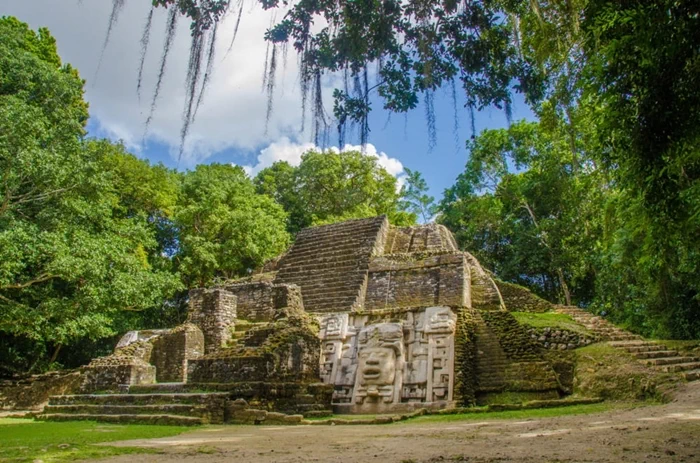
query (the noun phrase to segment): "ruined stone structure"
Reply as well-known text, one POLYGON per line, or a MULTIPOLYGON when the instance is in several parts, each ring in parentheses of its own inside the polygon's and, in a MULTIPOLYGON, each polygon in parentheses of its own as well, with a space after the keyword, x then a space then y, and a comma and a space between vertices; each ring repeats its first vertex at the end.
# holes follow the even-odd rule
POLYGON ((309 228, 300 232, 288 252, 251 276, 210 289, 191 290, 188 323, 175 329, 126 333, 111 356, 94 360, 84 371, 83 392, 108 391, 135 394, 173 394, 204 390, 229 394, 228 414, 201 413, 220 421, 242 409, 240 398, 262 410, 292 413, 380 413, 483 403, 505 392, 529 393, 534 398, 553 398, 565 389, 551 365, 543 357, 538 342, 508 313, 496 283, 472 255, 458 250, 452 234, 444 227, 436 224, 403 228, 391 227, 384 216, 309 228))

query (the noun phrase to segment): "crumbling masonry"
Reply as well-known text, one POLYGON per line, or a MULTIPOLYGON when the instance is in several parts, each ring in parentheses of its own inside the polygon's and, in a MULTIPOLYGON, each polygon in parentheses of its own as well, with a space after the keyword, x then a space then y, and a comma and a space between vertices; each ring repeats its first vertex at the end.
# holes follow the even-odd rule
MULTIPOLYGON (((210 289, 191 290, 188 323, 174 329, 126 333, 111 356, 94 360, 84 371, 83 393, 114 391, 114 400, 138 404, 140 399, 118 399, 131 396, 151 397, 149 405, 181 401, 202 391, 221 394, 183 403, 205 409, 197 415, 211 422, 257 420, 260 411, 311 414, 329 413, 377 413, 441 408, 487 402, 505 392, 516 392, 538 398, 554 398, 566 389, 527 331, 508 313, 496 283, 472 255, 458 250, 453 235, 443 226, 433 224, 406 228, 392 227, 384 216, 304 229, 288 252, 251 276, 210 289)), ((63 405, 80 406, 78 395, 73 401, 63 398, 63 405)))

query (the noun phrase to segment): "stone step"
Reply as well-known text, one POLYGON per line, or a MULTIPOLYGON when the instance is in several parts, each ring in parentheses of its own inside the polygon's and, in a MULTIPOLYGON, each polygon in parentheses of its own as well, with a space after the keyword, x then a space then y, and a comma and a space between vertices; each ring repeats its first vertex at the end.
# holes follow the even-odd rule
POLYGON ((230 397, 228 393, 146 393, 142 394, 89 394, 67 395, 51 396, 49 400, 50 405, 141 405, 174 404, 196 404, 207 403, 213 400, 224 400, 230 397))
POLYGON ((659 344, 648 341, 640 340, 634 340, 630 341, 620 341, 610 342, 611 347, 620 347, 624 348, 629 347, 635 347, 656 346, 659 344))
POLYGON ((700 380, 700 369, 694 369, 689 371, 685 371, 683 375, 687 381, 693 381, 700 380))
POLYGON ((206 409, 196 405, 188 404, 170 404, 148 405, 112 405, 102 404, 98 405, 81 404, 77 405, 47 405, 42 413, 50 414, 105 415, 177 415, 194 416, 205 418, 210 417, 210 412, 206 409))
POLYGON ((305 237, 296 240, 292 248, 294 253, 310 250, 316 248, 346 248, 351 244, 369 247, 373 245, 376 239, 374 231, 356 231, 349 233, 343 233, 339 234, 313 237, 305 237))
POLYGON ((316 275, 308 275, 298 278, 290 276, 286 276, 280 280, 288 281, 293 280, 299 281, 302 285, 302 291, 306 291, 302 296, 306 296, 310 290, 324 289, 328 291, 335 287, 342 288, 349 285, 357 286, 364 280, 364 276, 357 271, 357 274, 353 271, 349 276, 347 272, 336 273, 333 269, 316 275), (311 281, 308 277, 312 277, 314 279, 311 281))
POLYGON ((658 358, 648 359, 644 361, 647 365, 654 366, 673 365, 680 364, 684 364, 696 361, 695 357, 684 357, 677 356, 673 357, 658 358))
POLYGON ((328 285, 324 287, 321 283, 318 285, 312 285, 307 288, 302 287, 302 294, 305 302, 315 300, 336 300, 341 301, 350 298, 355 298, 358 296, 360 288, 356 285, 341 287, 335 287, 328 285))
POLYGON ((295 396, 295 403, 300 405, 315 404, 316 404, 316 400, 317 400, 315 396, 311 394, 299 394, 295 396))
POLYGON ((678 351, 668 350, 657 350, 655 351, 637 352, 633 354, 639 359, 647 359, 664 358, 675 357, 679 355, 678 351))
MULTIPOLYGON (((627 341, 638 340, 641 338, 640 337, 633 335, 608 335, 607 338, 611 341, 627 341)), ((601 337, 606 337, 605 335, 601 335, 601 337)))
POLYGON ((622 347, 630 353, 641 353, 648 352, 665 351, 669 349, 665 346, 660 344, 650 343, 650 345, 640 346, 622 347))
POLYGON ((367 221, 364 223, 352 223, 344 222, 339 226, 336 224, 319 227, 312 227, 301 231, 297 236, 297 241, 302 241, 315 238, 319 239, 326 238, 332 238, 339 235, 356 235, 360 233, 366 234, 373 233, 377 233, 379 230, 380 224, 367 221))
POLYGON ((309 403, 305 404, 295 404, 294 408, 298 412, 300 412, 304 414, 308 412, 326 410, 327 404, 313 403, 309 403))
POLYGON ((36 416, 37 420, 54 421, 96 421, 114 423, 153 424, 154 425, 178 425, 193 426, 205 424, 200 417, 194 417, 174 415, 144 415, 136 414, 132 415, 126 414, 120 415, 98 414, 41 414, 36 416))
POLYGON ((684 363, 669 365, 661 366, 660 369, 665 372, 673 373, 691 370, 700 369, 700 361, 696 361, 692 362, 684 363))
POLYGON ((316 268, 322 266, 326 267, 331 265, 338 266, 344 265, 351 266, 358 266, 358 257, 351 252, 344 252, 340 253, 336 250, 332 251, 316 252, 306 255, 294 255, 284 262, 284 266, 280 271, 288 272, 295 269, 306 270, 316 268))
POLYGON ((362 251, 362 254, 366 254, 373 246, 376 241, 374 237, 368 237, 347 235, 345 236, 339 236, 329 240, 322 239, 313 241, 309 240, 300 242, 296 242, 290 251, 289 257, 305 255, 321 252, 328 253, 335 252, 352 253, 362 251))
POLYGON ((310 418, 314 417, 317 418, 324 417, 328 417, 333 415, 333 410, 327 409, 320 409, 318 410, 313 410, 304 412, 303 415, 306 418, 310 418))
POLYGON ((355 290, 354 291, 344 290, 342 294, 334 297, 326 293, 318 292, 310 293, 304 300, 305 305, 322 306, 333 306, 335 305, 343 307, 350 304, 354 303, 358 297, 359 291, 355 290))

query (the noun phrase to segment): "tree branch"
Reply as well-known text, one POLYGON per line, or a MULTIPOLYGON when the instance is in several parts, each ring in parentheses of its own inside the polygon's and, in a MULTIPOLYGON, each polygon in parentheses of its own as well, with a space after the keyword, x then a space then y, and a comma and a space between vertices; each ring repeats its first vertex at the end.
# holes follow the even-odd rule
POLYGON ((48 274, 43 274, 38 277, 32 280, 22 283, 13 284, 2 286, 0 286, 0 289, 21 289, 43 282, 56 278, 58 278, 58 275, 48 274))

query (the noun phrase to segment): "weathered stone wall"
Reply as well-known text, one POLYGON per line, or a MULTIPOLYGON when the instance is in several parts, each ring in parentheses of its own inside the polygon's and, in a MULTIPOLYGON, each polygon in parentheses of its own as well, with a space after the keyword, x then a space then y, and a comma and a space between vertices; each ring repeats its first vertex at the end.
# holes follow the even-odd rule
POLYGON ((221 349, 231 338, 231 331, 237 317, 237 300, 236 295, 224 289, 216 288, 211 290, 205 289, 194 289, 189 291, 190 303, 187 322, 198 326, 203 332, 205 344, 205 353, 212 353, 221 349))
POLYGON ((99 391, 104 392, 120 392, 126 387, 131 385, 150 384, 155 383, 156 377, 156 371, 155 367, 140 360, 132 359, 130 363, 116 364, 90 364, 82 369, 83 375, 83 381, 81 387, 81 393, 87 393, 99 391))
POLYGON ((519 285, 502 281, 494 278, 494 281, 498 287, 504 302, 509 311, 542 313, 554 310, 555 305, 541 298, 533 293, 528 289, 519 285))
POLYGON ((406 254, 387 255, 373 258, 369 266, 369 271, 363 309, 367 310, 408 307, 426 307, 434 305, 455 306, 470 306, 469 284, 470 276, 464 257, 461 253, 451 253, 425 256, 406 254))
POLYGON ((384 248, 384 254, 413 253, 418 253, 434 251, 453 252, 458 251, 457 245, 451 233, 443 225, 431 224, 411 227, 390 227, 384 248))
POLYGON ((78 392, 82 383, 82 378, 78 370, 58 371, 39 375, 35 375, 17 380, 6 380, 0 382, 0 409, 7 410, 31 410, 43 408, 53 395, 74 394, 78 392))
POLYGON ((503 311, 484 310, 478 312, 480 320, 477 328, 476 341, 479 354, 477 360, 478 388, 477 403, 484 404, 497 399, 498 394, 507 393, 531 394, 531 398, 557 398, 560 390, 555 371, 542 354, 540 345, 531 336, 525 327, 519 324, 509 312, 503 311))
POLYGON ((222 383, 245 382, 260 382, 269 380, 274 371, 274 364, 269 356, 247 356, 249 357, 213 358, 202 358, 189 361, 188 366, 188 381, 199 383, 222 383))
POLYGON ((156 381, 161 382, 183 382, 187 380, 187 360, 198 358, 204 355, 204 339, 202 331, 196 326, 192 324, 184 324, 163 335, 159 336, 152 341, 153 347, 150 363, 156 367, 156 381))
MULTIPOLYGON (((202 358, 189 361, 188 380, 203 383, 267 381, 277 382, 296 381, 309 383, 319 381, 319 366, 320 346, 317 321, 299 308, 285 307, 279 311, 285 317, 277 318, 275 322, 254 325, 238 342, 229 347, 207 355, 202 358)), ((295 293, 293 286, 292 291, 285 293, 287 297, 295 293)))
POLYGON ((475 257, 468 252, 464 252, 464 256, 470 266, 471 280, 470 290, 472 307, 481 310, 505 310, 506 308, 498 288, 491 275, 483 268, 475 257))
POLYGON ((225 289, 236 296, 236 306, 237 318, 253 321, 268 321, 273 318, 275 309, 274 298, 275 293, 274 286, 271 282, 248 282, 236 284, 226 285, 225 289))
POLYGON ((531 328, 527 330, 531 338, 539 343, 543 348, 553 350, 571 350, 591 344, 599 340, 593 336, 589 336, 569 330, 549 327, 544 328, 531 328))
POLYGON ((478 385, 478 358, 480 354, 477 344, 477 331, 479 318, 475 311, 466 307, 459 310, 455 335, 454 367, 455 371, 454 390, 454 400, 462 406, 473 406, 476 402, 476 396, 478 385))
POLYGON ((292 247, 279 263, 275 283, 294 284, 301 288, 304 306, 307 311, 316 313, 349 311, 358 306, 365 281, 370 258, 385 238, 388 228, 386 216, 354 220, 339 223, 309 228, 301 231, 292 247))

